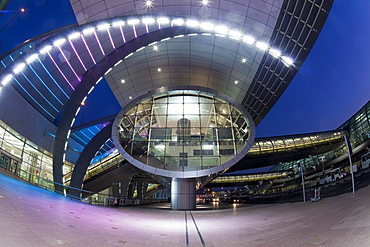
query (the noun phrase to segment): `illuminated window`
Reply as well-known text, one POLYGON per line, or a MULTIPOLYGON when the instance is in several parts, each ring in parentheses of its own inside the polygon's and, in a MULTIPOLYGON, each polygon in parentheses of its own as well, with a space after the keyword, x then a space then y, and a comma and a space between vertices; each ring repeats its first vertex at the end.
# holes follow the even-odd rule
POLYGON ((206 169, 223 164, 236 156, 245 146, 250 135, 248 119, 237 109, 227 102, 208 95, 186 92, 171 92, 167 94, 148 99, 137 104, 125 113, 120 121, 118 129, 119 142, 127 153, 137 160, 152 167, 175 171, 192 171, 206 169))

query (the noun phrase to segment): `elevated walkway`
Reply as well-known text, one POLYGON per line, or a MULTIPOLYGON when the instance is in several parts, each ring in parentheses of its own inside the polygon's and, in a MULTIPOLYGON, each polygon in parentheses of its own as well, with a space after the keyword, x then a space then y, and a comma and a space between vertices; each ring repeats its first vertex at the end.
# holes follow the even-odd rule
POLYGON ((112 184, 120 182, 129 178, 137 174, 138 174, 137 168, 133 166, 127 162, 123 162, 119 164, 121 165, 112 166, 111 169, 104 170, 104 171, 84 181, 84 185, 83 188, 94 193, 97 193, 103 190, 112 186, 112 184))

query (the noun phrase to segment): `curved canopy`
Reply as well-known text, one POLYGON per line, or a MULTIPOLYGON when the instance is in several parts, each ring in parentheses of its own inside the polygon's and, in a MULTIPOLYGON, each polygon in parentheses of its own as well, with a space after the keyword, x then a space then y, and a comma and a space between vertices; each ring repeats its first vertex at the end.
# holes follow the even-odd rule
MULTIPOLYGON (((162 1, 106 0, 97 1, 85 0, 78 0, 71 3, 80 25, 75 25, 51 32, 25 43, 1 58, 0 81, 1 86, 13 86, 35 108, 48 120, 59 126, 54 149, 54 167, 62 166, 62 159, 71 130, 81 105, 86 99, 96 83, 104 76, 121 107, 151 91, 174 86, 200 87, 218 91, 245 107, 257 125, 274 105, 291 81, 313 46, 326 19, 332 4, 331 0, 306 1, 302 0, 294 1, 198 1, 166 0, 162 1)), ((59 173, 54 169, 55 177, 62 176, 61 168, 59 173)), ((96 119, 102 118, 97 112, 96 119)))

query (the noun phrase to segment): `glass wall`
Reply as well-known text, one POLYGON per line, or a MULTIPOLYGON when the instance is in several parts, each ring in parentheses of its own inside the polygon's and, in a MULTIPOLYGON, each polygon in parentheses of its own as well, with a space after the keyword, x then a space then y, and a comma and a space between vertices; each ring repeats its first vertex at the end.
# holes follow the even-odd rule
MULTIPOLYGON (((352 149, 354 149, 370 139, 370 100, 365 106, 361 108, 358 112, 337 129, 339 133, 339 131, 348 131, 351 145, 352 149)), ((315 172, 323 170, 325 164, 347 153, 347 148, 344 143, 340 148, 319 155, 313 156, 308 157, 304 159, 288 162, 277 165, 273 167, 270 171, 274 171, 291 170, 296 174, 298 169, 298 163, 302 165, 304 172, 311 171, 315 172)), ((316 143, 324 142, 328 140, 335 140, 339 135, 335 136, 328 136, 325 138, 317 138, 309 137, 316 143)), ((258 152, 259 150, 254 151, 258 152)))
POLYGON ((343 141, 344 136, 347 132, 343 130, 339 130, 335 131, 314 133, 310 135, 283 136, 279 137, 263 138, 257 138, 254 143, 252 147, 248 153, 248 157, 255 157, 264 156, 270 154, 275 154, 286 152, 295 152, 322 146, 326 144, 330 144, 343 141))
MULTIPOLYGON (((53 183, 52 154, 49 152, 39 147, 16 132, 0 120, 0 167, 1 167, 22 178, 32 183, 43 186, 53 187, 53 183)), ((64 174, 68 174, 73 168, 73 164, 66 162, 64 166, 64 174)))
POLYGON ((191 171, 205 169, 223 164, 237 155, 245 146, 249 137, 249 123, 244 115, 237 109, 225 101, 210 96, 186 92, 188 93, 175 93, 148 99, 134 106, 122 118, 119 131, 120 142, 125 151, 138 160, 148 165, 167 170, 180 171, 191 171))

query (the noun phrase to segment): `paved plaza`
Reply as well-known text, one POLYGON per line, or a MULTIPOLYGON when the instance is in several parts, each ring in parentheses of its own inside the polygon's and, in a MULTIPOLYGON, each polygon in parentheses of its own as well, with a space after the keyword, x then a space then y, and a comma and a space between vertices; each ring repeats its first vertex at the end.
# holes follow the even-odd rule
POLYGON ((0 246, 125 246, 149 246, 153 247, 178 246, 205 246, 209 247, 240 246, 298 246, 302 247, 317 246, 370 246, 370 187, 356 191, 355 195, 348 193, 336 197, 324 198, 318 202, 248 205, 235 205, 227 204, 199 206, 193 211, 172 211, 169 204, 159 204, 147 206, 138 206, 118 208, 108 208, 90 205, 68 199, 0 173, 0 246))

